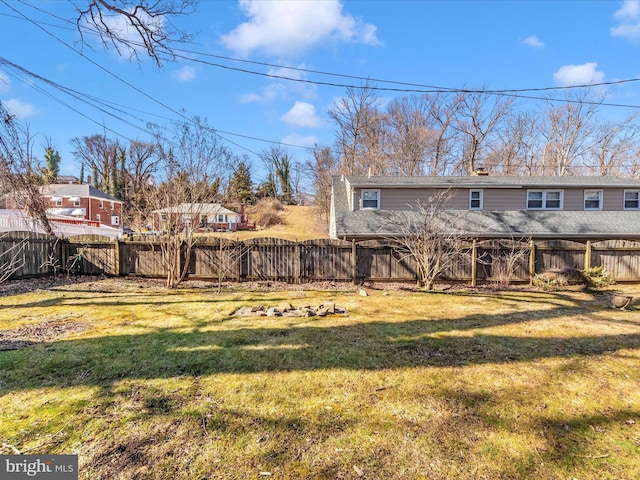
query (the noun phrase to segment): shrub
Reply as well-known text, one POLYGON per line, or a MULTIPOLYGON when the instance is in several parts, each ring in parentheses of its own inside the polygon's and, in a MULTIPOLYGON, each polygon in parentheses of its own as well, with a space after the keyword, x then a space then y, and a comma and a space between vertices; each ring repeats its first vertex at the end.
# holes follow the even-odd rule
POLYGON ((586 281, 586 285, 591 288, 598 289, 602 289, 614 284, 615 281, 608 271, 601 266, 594 267, 588 268, 582 272, 586 281))
POLYGON ((255 223, 264 228, 276 225, 284 224, 283 214, 285 210, 284 206, 277 200, 272 198, 265 198, 260 200, 257 204, 251 207, 248 211, 250 217, 255 223))
POLYGON ((565 268, 561 269, 551 269, 536 275, 533 282, 534 286, 540 287, 546 290, 556 290, 573 285, 586 285, 587 283, 584 275, 580 270, 572 268, 565 268))

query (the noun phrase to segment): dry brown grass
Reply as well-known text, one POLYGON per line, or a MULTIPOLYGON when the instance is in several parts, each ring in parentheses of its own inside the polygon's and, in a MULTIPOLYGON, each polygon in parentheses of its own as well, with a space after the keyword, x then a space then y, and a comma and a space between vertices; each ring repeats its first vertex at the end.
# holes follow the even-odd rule
POLYGON ((255 231, 245 232, 237 232, 230 234, 231 238, 243 240, 252 238, 265 237, 270 237, 301 241, 322 238, 328 238, 328 225, 320 221, 319 216, 315 208, 310 206, 283 206, 283 210, 280 213, 282 223, 265 228, 262 227, 255 231))
MULTIPOLYGON (((299 479, 640 479, 640 317, 637 302, 627 311, 610 310, 603 295, 582 292, 460 291, 421 293, 405 290, 369 290, 370 296, 361 298, 355 290, 231 291, 219 296, 206 287, 169 291, 148 282, 117 280, 63 286, 1 297, 0 330, 32 332, 39 323, 82 325, 15 350, 0 352, 0 441, 28 453, 79 453, 82 479, 235 479, 258 478, 299 479), (241 305, 290 303, 318 305, 330 299, 347 308, 350 315, 307 318, 267 318, 233 317, 228 314, 241 305)), ((625 287, 637 299, 640 288, 625 287)))

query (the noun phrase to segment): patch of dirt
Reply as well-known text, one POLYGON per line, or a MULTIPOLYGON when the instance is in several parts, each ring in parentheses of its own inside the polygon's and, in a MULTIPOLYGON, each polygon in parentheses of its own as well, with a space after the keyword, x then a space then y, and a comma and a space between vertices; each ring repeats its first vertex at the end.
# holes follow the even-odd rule
POLYGON ((39 343, 53 341, 72 333, 85 330, 87 328, 84 324, 76 322, 63 322, 45 321, 35 324, 24 325, 14 330, 0 330, 0 351, 5 350, 15 350, 39 343))

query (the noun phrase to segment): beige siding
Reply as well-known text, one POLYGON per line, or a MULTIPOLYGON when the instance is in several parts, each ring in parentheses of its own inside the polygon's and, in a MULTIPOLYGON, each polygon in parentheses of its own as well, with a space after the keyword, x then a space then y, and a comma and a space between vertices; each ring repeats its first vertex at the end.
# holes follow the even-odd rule
MULTIPOLYGON (((410 205, 415 205, 417 201, 426 201, 429 197, 443 191, 440 189, 417 189, 395 188, 380 188, 380 208, 384 210, 394 210, 398 211, 411 209, 410 205)), ((468 197, 468 189, 451 189, 452 197, 447 203, 449 208, 454 209, 467 209, 469 200, 468 197)), ((361 189, 357 188, 354 192, 354 209, 360 209, 361 189)))
POLYGON ((581 189, 564 189, 564 205, 563 210, 568 211, 580 211, 584 210, 584 189, 580 188, 581 189))
MULTIPOLYGON (((519 210, 526 210, 527 190, 538 190, 534 188, 517 188, 482 188, 476 189, 464 188, 450 189, 452 196, 448 203, 448 208, 465 210, 469 208, 469 200, 470 190, 483 190, 483 210, 492 211, 519 210)), ((442 189, 396 188, 380 188, 380 208, 384 210, 410 210, 409 205, 415 205, 418 200, 425 201, 431 196, 437 194, 442 189)), ((584 188, 560 188, 563 192, 563 211, 582 211, 584 207, 584 188)), ((624 189, 618 188, 603 188, 603 210, 614 211, 623 209, 623 201, 624 189)), ((353 203, 354 209, 360 209, 361 188, 355 188, 353 196, 353 203)), ((539 190, 557 190, 548 188, 539 190)))
POLYGON ((526 189, 518 188, 509 188, 505 189, 483 189, 483 196, 484 200, 483 205, 483 210, 492 211, 517 210, 522 210, 526 208, 526 189))
POLYGON ((624 193, 625 189, 619 188, 604 189, 604 201, 603 210, 612 211, 620 211, 624 209, 624 193))

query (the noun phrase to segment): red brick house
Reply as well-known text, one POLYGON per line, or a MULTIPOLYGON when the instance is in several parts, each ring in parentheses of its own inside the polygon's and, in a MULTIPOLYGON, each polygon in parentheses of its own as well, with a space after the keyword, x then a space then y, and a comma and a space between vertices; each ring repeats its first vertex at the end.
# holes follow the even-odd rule
MULTIPOLYGON (((97 222, 102 225, 122 229, 122 217, 123 203, 110 195, 103 192, 88 184, 52 184, 41 187, 41 192, 49 204, 47 211, 48 215, 65 216, 97 222)), ((22 207, 12 194, 7 199, 7 209, 18 209, 22 207)))

